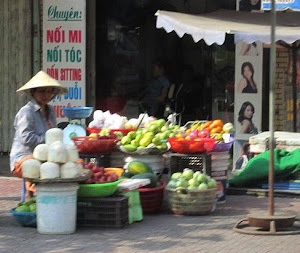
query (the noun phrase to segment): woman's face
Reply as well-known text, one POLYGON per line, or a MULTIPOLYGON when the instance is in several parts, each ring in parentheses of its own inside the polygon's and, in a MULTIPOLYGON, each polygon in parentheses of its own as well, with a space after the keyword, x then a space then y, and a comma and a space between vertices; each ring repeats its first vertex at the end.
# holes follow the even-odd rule
POLYGON ((244 113, 244 117, 250 119, 252 118, 254 113, 253 114, 253 109, 251 105, 248 105, 245 110, 244 113))
POLYGON ((243 76, 247 79, 249 80, 252 76, 252 73, 249 67, 250 66, 245 66, 243 72, 243 76))
POLYGON ((259 1, 260 0, 250 0, 250 1, 252 5, 256 5, 259 1))
POLYGON ((154 64, 153 67, 153 76, 156 77, 163 75, 163 68, 156 64, 154 64))
POLYGON ((34 98, 41 107, 42 107, 49 103, 57 93, 54 88, 48 88, 44 87, 46 88, 37 88, 34 93, 33 96, 34 98))

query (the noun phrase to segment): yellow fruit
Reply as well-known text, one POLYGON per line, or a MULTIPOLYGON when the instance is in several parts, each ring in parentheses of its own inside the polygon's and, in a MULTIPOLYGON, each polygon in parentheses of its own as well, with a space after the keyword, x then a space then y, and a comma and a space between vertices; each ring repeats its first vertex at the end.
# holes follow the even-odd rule
POLYGON ((97 139, 98 135, 97 133, 91 133, 89 136, 89 138, 93 139, 97 139))
POLYGON ((152 137, 150 136, 145 136, 140 140, 139 145, 142 146, 146 147, 147 146, 151 143, 152 139, 152 137))

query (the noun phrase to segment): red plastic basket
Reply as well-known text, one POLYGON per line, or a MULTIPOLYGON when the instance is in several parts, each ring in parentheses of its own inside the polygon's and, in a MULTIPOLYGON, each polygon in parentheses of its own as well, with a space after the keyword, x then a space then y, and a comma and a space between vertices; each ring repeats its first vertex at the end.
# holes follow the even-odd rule
POLYGON ((144 213, 148 213, 148 214, 160 212, 163 201, 164 189, 166 187, 166 183, 164 182, 163 181, 159 187, 151 188, 141 188, 137 189, 139 190, 142 208, 144 213))
POLYGON ((116 145, 117 139, 113 138, 103 139, 97 139, 86 136, 87 137, 73 137, 73 140, 77 148, 80 153, 93 154, 104 154, 111 153, 115 147, 116 145))
POLYGON ((198 140, 179 140, 176 138, 169 138, 166 140, 170 143, 171 147, 171 150, 178 153, 188 154, 189 153, 200 153, 212 150, 215 144, 216 139, 206 138, 202 138, 198 140))
MULTIPOLYGON (((116 132, 123 132, 121 133, 125 136, 126 135, 131 131, 135 131, 137 129, 133 128, 128 128, 130 129, 111 129, 111 131, 116 132)), ((89 134, 94 133, 98 133, 103 129, 97 128, 90 128, 88 127, 87 129, 89 133, 89 134)))

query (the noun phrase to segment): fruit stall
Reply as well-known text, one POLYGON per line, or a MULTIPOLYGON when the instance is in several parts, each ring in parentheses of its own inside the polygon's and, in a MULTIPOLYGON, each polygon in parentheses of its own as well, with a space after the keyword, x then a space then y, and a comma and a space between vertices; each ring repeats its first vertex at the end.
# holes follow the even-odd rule
MULTIPOLYGON (((185 126, 175 125, 163 119, 157 119, 145 113, 134 119, 130 119, 107 111, 94 110, 93 119, 87 127, 80 123, 70 122, 69 126, 63 130, 59 128, 49 129, 46 133, 46 143, 38 145, 34 150, 32 158, 23 163, 23 177, 32 180, 36 185, 36 197, 26 202, 20 202, 18 207, 11 210, 17 222, 24 226, 37 226, 38 232, 42 233, 63 234, 74 233, 77 227, 122 227, 143 220, 143 215, 158 213, 162 210, 164 197, 171 213, 185 215, 204 215, 213 212, 219 204, 224 203, 226 199, 226 186, 229 152, 234 141, 233 134, 233 125, 220 120, 188 122, 185 126), (80 131, 76 131, 73 124, 78 124, 80 131), (82 127, 87 131, 82 135, 82 127), (72 126, 72 134, 68 131, 72 126)), ((65 108, 81 114, 77 118, 86 118, 92 114, 91 108, 83 117, 81 112, 86 108, 65 108)))

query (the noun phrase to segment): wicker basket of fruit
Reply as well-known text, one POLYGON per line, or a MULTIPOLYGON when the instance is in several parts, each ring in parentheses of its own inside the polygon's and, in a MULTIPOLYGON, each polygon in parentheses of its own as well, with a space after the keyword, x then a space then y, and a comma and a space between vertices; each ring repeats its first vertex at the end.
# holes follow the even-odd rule
POLYGON ((217 190, 216 185, 216 181, 208 176, 198 171, 194 173, 191 169, 185 169, 182 173, 178 172, 174 173, 171 177, 171 181, 167 184, 166 190, 168 194, 168 201, 170 210, 175 214, 184 215, 204 215, 209 214, 214 211, 216 204, 216 194, 217 190))

